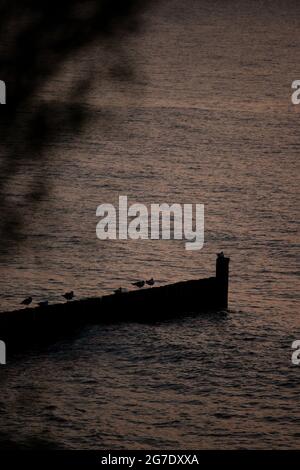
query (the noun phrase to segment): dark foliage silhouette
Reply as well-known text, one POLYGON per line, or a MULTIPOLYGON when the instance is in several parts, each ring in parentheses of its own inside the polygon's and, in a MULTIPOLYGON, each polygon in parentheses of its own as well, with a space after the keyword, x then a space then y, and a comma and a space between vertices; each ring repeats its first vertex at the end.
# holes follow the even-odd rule
MULTIPOLYGON (((123 55, 122 44, 123 36, 135 33, 140 26, 140 11, 150 4, 150 0, 91 0, 84 2, 77 0, 53 0, 49 2, 42 2, 38 0, 15 0, 2 2, 0 9, 1 26, 0 33, 0 79, 5 81, 7 86, 7 104, 0 107, 0 235, 1 239, 0 252, 4 254, 19 240, 23 221, 22 210, 25 204, 32 212, 38 209, 39 201, 46 195, 49 188, 49 179, 47 175, 47 145, 53 141, 59 141, 61 128, 64 132, 77 133, 84 127, 89 118, 84 102, 85 96, 95 80, 102 80, 94 72, 92 68, 78 78, 71 77, 72 85, 66 99, 62 102, 47 100, 38 100, 37 96, 54 75, 67 61, 84 48, 98 44, 115 56, 114 65, 109 72, 113 80, 133 80, 133 71, 129 62, 118 64, 119 56, 123 55), (10 197, 12 185, 22 180, 22 170, 29 163, 37 167, 39 176, 22 189, 17 202, 10 197)), ((108 67, 104 57, 98 57, 102 68, 108 67)))

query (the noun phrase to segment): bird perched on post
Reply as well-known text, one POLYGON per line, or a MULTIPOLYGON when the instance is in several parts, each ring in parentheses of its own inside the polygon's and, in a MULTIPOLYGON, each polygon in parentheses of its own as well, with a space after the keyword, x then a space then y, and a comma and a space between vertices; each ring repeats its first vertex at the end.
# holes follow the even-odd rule
POLYGON ((72 291, 68 292, 66 292, 66 293, 62 295, 67 301, 72 300, 74 296, 74 292, 72 291))
POLYGON ((27 306, 31 304, 33 299, 31 298, 33 297, 27 297, 29 298, 25 298, 21 303, 21 305, 25 305, 27 306))
POLYGON ((141 280, 140 281, 134 282, 133 281, 132 285, 137 287, 140 288, 144 287, 145 283, 145 281, 141 280))
POLYGON ((146 280, 146 284, 150 286, 153 286, 155 284, 155 280, 152 278, 148 280, 146 280))

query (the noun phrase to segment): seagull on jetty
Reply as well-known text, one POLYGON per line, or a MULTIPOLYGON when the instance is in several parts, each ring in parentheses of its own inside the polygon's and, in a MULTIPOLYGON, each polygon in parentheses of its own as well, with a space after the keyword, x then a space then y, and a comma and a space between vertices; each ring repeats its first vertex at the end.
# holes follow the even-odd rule
POLYGON ((47 307, 49 303, 47 300, 45 301, 38 302, 39 307, 47 307))
POLYGON ((120 294, 123 293, 128 292, 128 289, 120 287, 118 289, 114 290, 115 295, 116 294, 120 294))
POLYGON ((72 291, 68 292, 66 292, 66 293, 62 295, 67 301, 72 300, 74 296, 74 292, 72 291))
POLYGON ((27 306, 31 304, 33 299, 31 298, 33 297, 28 297, 24 299, 21 303, 21 305, 25 305, 27 306))
POLYGON ((139 280, 141 281, 133 282, 132 285, 137 287, 140 288, 144 287, 145 283, 145 281, 143 280, 139 280))
POLYGON ((146 284, 150 286, 153 286, 155 284, 155 280, 152 278, 148 280, 146 280, 146 284))

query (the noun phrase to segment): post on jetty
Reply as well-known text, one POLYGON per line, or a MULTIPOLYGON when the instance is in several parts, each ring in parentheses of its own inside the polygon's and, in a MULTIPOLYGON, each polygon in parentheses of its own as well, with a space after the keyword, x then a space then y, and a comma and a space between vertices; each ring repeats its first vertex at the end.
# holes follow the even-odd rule
POLYGON ((225 257, 223 252, 218 253, 216 263, 216 277, 217 285, 219 296, 220 308, 228 309, 228 298, 229 276, 229 265, 230 259, 229 257, 225 257))

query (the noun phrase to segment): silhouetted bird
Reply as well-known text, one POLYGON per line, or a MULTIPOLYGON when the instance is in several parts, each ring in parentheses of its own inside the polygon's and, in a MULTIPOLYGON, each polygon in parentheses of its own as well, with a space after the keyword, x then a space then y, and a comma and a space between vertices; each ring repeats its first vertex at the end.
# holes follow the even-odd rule
POLYGON ((41 307, 47 307, 49 302, 47 301, 40 301, 42 302, 38 302, 38 305, 41 307))
POLYGON ((145 281, 141 280, 142 281, 139 281, 132 283, 132 285, 138 287, 138 288, 142 288, 145 284, 145 281))
POLYGON ((119 287, 121 288, 119 288, 115 290, 114 291, 115 294, 119 294, 124 293, 129 291, 125 288, 119 287))
POLYGON ((154 279, 152 278, 148 280, 146 280, 146 284, 150 286, 153 286, 155 283, 154 279))
POLYGON ((25 298, 21 303, 21 305, 25 305, 27 306, 31 304, 32 302, 32 297, 27 297, 29 298, 25 298))
POLYGON ((66 292, 66 293, 62 295, 66 300, 72 300, 74 296, 74 292, 72 291, 68 292, 66 292))

